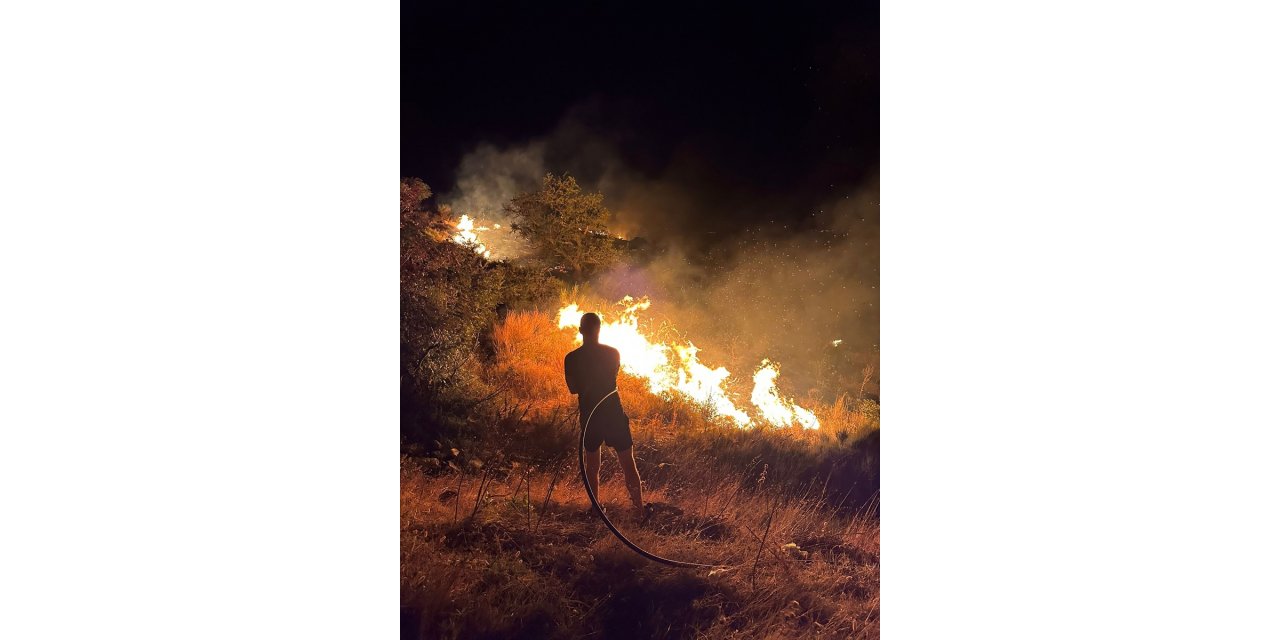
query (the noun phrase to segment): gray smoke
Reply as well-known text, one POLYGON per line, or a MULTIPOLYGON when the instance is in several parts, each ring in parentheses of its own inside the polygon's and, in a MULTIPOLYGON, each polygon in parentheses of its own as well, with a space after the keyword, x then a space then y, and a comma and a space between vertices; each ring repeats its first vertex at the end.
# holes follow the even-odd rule
POLYGON ((633 262, 597 279, 592 288, 606 298, 649 295, 654 305, 643 317, 673 327, 703 350, 702 362, 727 366, 741 384, 765 356, 781 365, 780 387, 799 399, 818 389, 830 394, 833 369, 842 371, 846 379, 867 364, 879 365, 879 181, 876 173, 856 185, 834 188, 815 205, 779 197, 771 200, 737 189, 693 153, 677 153, 661 171, 647 175, 627 165, 609 136, 600 135, 570 116, 545 137, 505 148, 483 143, 460 160, 455 189, 441 199, 453 207, 455 214, 467 213, 484 225, 500 224, 503 229, 480 233, 495 258, 519 260, 527 251, 522 239, 512 232, 502 206, 520 193, 537 189, 545 173, 570 173, 585 190, 602 192, 615 218, 612 231, 629 238, 644 237, 644 248, 633 262), (762 210, 776 212, 777 223, 738 229, 727 223, 749 208, 758 221, 762 210), (797 210, 809 218, 797 226, 797 210))

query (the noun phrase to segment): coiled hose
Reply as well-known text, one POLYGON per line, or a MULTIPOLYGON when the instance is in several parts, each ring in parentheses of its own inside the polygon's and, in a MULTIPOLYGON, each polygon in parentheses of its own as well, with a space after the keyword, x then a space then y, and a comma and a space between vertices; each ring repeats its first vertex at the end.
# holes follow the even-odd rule
POLYGON ((596 410, 609 396, 617 394, 615 389, 603 397, 593 408, 583 426, 580 440, 579 453, 579 466, 581 479, 591 502, 597 513, 614 536, 631 549, 640 555, 650 560, 669 566, 681 568, 707 568, 712 569, 721 568, 726 565, 719 565, 689 562, 667 559, 647 551, 631 541, 612 523, 606 515, 590 485, 585 467, 585 446, 586 432, 596 410))

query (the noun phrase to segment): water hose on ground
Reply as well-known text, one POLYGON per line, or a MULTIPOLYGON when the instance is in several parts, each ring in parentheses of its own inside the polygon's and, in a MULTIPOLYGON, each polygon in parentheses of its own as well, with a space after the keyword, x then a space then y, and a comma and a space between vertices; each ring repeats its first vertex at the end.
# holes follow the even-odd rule
POLYGON ((583 426, 580 440, 579 453, 579 468, 581 478, 590 500, 596 512, 610 531, 623 543, 632 550, 644 557, 657 563, 680 568, 704 568, 713 569, 726 567, 719 565, 689 562, 667 559, 647 551, 631 541, 609 520, 590 485, 585 467, 585 442, 587 429, 596 410, 609 396, 617 394, 616 388, 603 397, 593 408, 583 426))

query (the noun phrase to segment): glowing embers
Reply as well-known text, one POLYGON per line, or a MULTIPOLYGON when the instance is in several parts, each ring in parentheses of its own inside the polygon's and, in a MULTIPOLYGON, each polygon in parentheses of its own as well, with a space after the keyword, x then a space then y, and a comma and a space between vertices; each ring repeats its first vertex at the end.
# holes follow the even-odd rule
MULTIPOLYGON (((623 308, 615 319, 602 318, 600 337, 602 343, 618 349, 623 370, 648 381, 651 392, 660 395, 678 393, 708 407, 716 415, 728 418, 740 427, 747 427, 757 423, 750 414, 738 408, 725 385, 732 374, 724 367, 709 367, 698 360, 698 348, 691 343, 685 344, 653 342, 639 329, 638 315, 652 304, 646 297, 636 301, 628 296, 619 303, 623 308)), ((819 429, 819 422, 813 413, 798 406, 782 396, 776 388, 776 380, 779 374, 778 366, 765 360, 753 377, 754 385, 750 398, 760 422, 780 427, 798 424, 807 429, 819 429)), ((584 313, 575 302, 560 309, 557 322, 560 328, 577 328, 584 313)))

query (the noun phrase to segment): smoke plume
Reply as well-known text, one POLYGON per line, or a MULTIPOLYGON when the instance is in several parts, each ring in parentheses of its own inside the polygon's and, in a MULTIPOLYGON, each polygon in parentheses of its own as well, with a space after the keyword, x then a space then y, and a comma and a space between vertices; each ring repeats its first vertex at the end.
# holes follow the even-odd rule
POLYGON ((675 327, 702 350, 704 362, 727 365, 737 379, 747 379, 765 357, 781 364, 780 386, 798 398, 817 391, 830 395, 833 378, 847 388, 865 365, 879 364, 879 173, 834 182, 828 175, 784 187, 750 183, 721 171, 693 149, 678 149, 669 157, 639 168, 623 160, 626 135, 601 129, 580 117, 568 117, 549 134, 522 144, 503 147, 482 143, 460 160, 453 189, 442 199, 458 214, 466 213, 485 226, 501 225, 480 237, 496 259, 520 260, 526 253, 523 241, 513 232, 502 207, 516 195, 536 189, 545 173, 571 173, 585 190, 601 192, 614 216, 613 232, 628 238, 644 238, 641 251, 630 264, 598 278, 592 289, 608 298, 649 296, 654 303, 644 317, 675 327))

